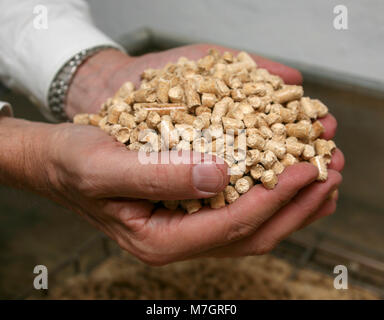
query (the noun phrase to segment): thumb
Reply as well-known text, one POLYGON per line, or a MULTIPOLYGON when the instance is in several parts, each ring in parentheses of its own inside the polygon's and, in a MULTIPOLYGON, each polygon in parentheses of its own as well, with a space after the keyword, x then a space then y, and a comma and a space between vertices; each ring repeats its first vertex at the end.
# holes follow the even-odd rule
POLYGON ((182 152, 174 151, 155 153, 151 153, 137 152, 117 149, 116 152, 108 157, 108 164, 98 170, 99 178, 103 181, 102 187, 108 197, 129 197, 156 200, 171 200, 201 198, 207 198, 212 197, 219 192, 224 189, 229 182, 229 177, 227 174, 227 166, 224 161, 211 155, 194 152, 182 152))

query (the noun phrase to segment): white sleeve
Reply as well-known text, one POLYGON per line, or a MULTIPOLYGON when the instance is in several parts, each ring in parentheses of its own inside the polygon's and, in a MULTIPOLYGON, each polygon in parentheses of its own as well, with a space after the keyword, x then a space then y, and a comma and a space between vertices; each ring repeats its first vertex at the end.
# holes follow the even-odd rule
POLYGON ((10 104, 6 102, 0 101, 0 116, 5 116, 12 117, 13 115, 13 113, 12 108, 10 104))
POLYGON ((101 45, 109 45, 123 50, 122 48, 93 25, 88 6, 84 0, 0 0, 0 19, 1 23, 0 34, 0 80, 9 87, 20 91, 26 94, 40 107, 42 112, 47 118, 52 118, 47 105, 47 97, 50 84, 58 70, 72 57, 77 53, 85 49, 101 45))

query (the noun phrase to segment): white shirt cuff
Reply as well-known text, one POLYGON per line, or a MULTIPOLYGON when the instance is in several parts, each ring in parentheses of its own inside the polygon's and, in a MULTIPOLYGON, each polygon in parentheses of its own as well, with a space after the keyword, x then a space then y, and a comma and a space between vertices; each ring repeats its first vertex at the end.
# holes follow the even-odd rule
POLYGON ((39 106, 41 111, 46 118, 53 120, 47 100, 50 84, 61 67, 76 54, 83 50, 98 46, 106 45, 115 47, 123 51, 125 50, 110 38, 94 26, 86 2, 77 0, 35 0, 21 1, 1 0, 0 5, 2 25, 0 29, 0 38, 3 42, 0 47, 0 75, 7 86, 18 89, 29 96, 31 100, 39 106), (45 27, 35 23, 39 14, 34 15, 34 8, 39 5, 46 8, 47 18, 45 27))
POLYGON ((13 113, 11 105, 9 103, 0 101, 0 116, 5 116, 12 117, 13 115, 13 113))

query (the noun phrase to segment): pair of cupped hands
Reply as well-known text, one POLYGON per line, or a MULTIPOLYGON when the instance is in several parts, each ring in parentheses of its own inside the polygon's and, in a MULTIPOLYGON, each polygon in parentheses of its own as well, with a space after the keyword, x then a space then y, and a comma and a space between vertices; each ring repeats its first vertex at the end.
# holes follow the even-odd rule
MULTIPOLYGON (((78 213, 114 240, 124 249, 150 265, 161 265, 176 261, 201 257, 231 257, 266 254, 291 233, 335 212, 338 194, 337 190, 342 180, 340 172, 344 165, 344 157, 339 149, 334 151, 327 181, 317 183, 318 168, 308 163, 301 163, 288 167, 279 177, 279 182, 274 190, 268 190, 258 184, 232 204, 220 209, 204 208, 196 214, 187 215, 180 210, 176 211, 155 207, 151 202, 143 199, 158 200, 168 200, 202 198, 211 197, 225 188, 229 181, 226 164, 212 162, 193 164, 141 164, 136 153, 131 151, 98 128, 66 123, 47 127, 44 168, 46 172, 47 196, 78 213)), ((70 87, 66 108, 67 114, 72 118, 77 112, 97 113, 102 103, 113 95, 123 82, 130 80, 139 85, 141 72, 147 68, 161 68, 168 62, 175 62, 181 56, 196 60, 207 54, 208 50, 213 47, 221 52, 226 51, 237 52, 231 49, 205 44, 182 47, 158 53, 153 53, 138 57, 132 57, 113 49, 100 52, 85 62, 78 71, 70 87)), ((287 66, 253 55, 258 65, 282 77, 287 84, 301 84, 302 78, 298 71, 287 66)), ((320 120, 326 129, 321 138, 330 139, 334 137, 337 125, 335 118, 330 114, 320 120)))

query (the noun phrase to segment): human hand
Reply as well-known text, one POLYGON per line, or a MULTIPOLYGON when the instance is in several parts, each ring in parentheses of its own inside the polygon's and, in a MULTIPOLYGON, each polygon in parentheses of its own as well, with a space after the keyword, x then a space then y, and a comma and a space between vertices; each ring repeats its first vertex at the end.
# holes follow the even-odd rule
MULTIPOLYGON (((344 164, 342 153, 336 149, 330 166, 328 179, 325 183, 315 182, 318 170, 310 164, 300 163, 287 168, 279 177, 279 182, 274 190, 267 190, 258 184, 234 203, 221 209, 203 209, 196 214, 188 215, 181 211, 172 211, 162 208, 157 208, 151 203, 140 198, 158 199, 206 198, 224 188, 228 182, 225 164, 187 165, 140 165, 136 152, 127 151, 125 146, 95 127, 70 124, 51 125, 3 117, 0 121, 0 135, 3 151, 0 157, 0 183, 29 189, 48 197, 77 212, 117 242, 121 247, 149 264, 156 265, 203 256, 235 256, 267 253, 281 240, 292 232, 306 224, 332 213, 335 209, 337 197, 329 197, 342 181, 339 172, 344 164)), ((334 121, 323 120, 326 131, 326 137, 331 138, 334 131, 334 121)))
MULTIPOLYGON (((136 152, 128 151, 125 146, 95 127, 64 124, 54 126, 49 136, 45 157, 49 160, 45 166, 49 171, 50 189, 55 200, 86 218, 92 224, 104 232, 124 249, 151 265, 161 265, 175 261, 204 256, 234 256, 263 254, 271 250, 278 242, 303 225, 334 212, 337 199, 329 197, 341 182, 341 176, 338 171, 342 169, 344 161, 340 151, 335 151, 330 167, 328 180, 323 183, 315 181, 318 173, 316 167, 307 163, 301 163, 288 167, 279 177, 279 182, 275 189, 267 190, 261 185, 257 185, 231 205, 220 209, 204 208, 196 214, 187 215, 181 210, 173 211, 157 207, 152 203, 143 199, 164 200, 206 198, 223 189, 228 183, 225 164, 220 164, 144 165, 140 163, 136 152)), ((325 123, 329 135, 329 126, 325 123)))
MULTIPOLYGON (((71 118, 78 113, 97 113, 102 105, 108 98, 113 96, 123 83, 130 80, 138 86, 140 82, 140 75, 145 69, 152 68, 162 68, 167 62, 177 62, 178 58, 183 56, 193 60, 197 60, 206 55, 210 48, 214 48, 221 52, 228 51, 235 53, 236 50, 231 49, 209 44, 198 44, 196 45, 190 45, 156 53, 152 53, 137 57, 131 57, 117 50, 113 49, 102 51, 89 59, 82 65, 79 68, 69 88, 66 110, 67 114, 71 118)), ((251 55, 260 67, 268 69, 271 73, 276 74, 282 77, 287 84, 300 84, 302 81, 301 73, 296 70, 276 62, 255 55, 251 55)))
MULTIPOLYGON (((336 150, 329 168, 329 179, 324 183, 315 182, 317 171, 311 164, 300 164, 289 167, 279 177, 279 185, 273 190, 266 190, 259 184, 234 203, 222 209, 204 209, 192 216, 185 215, 180 211, 172 212, 166 209, 155 208, 151 203, 136 199, 140 198, 157 199, 209 198, 212 193, 200 193, 193 184, 193 165, 144 167, 137 163, 137 156, 101 132, 96 133, 94 127, 80 129, 93 132, 90 137, 84 132, 71 138, 73 129, 66 129, 68 142, 63 141, 58 145, 79 146, 79 157, 71 159, 59 158, 63 172, 60 179, 72 187, 79 201, 70 198, 70 207, 81 214, 119 243, 122 247, 148 263, 156 265, 201 256, 232 256, 267 253, 281 240, 297 229, 333 212, 336 206, 337 195, 333 192, 342 181, 339 172, 345 163, 342 153, 336 150), (88 138, 79 144, 80 135, 88 138), (76 172, 64 168, 78 168, 76 172), (83 166, 85 157, 87 166, 83 166), (111 186, 115 193, 107 187, 111 186)), ((147 68, 158 68, 170 61, 176 61, 179 56, 197 59, 203 56, 212 45, 199 45, 179 48, 159 53, 132 58, 115 51, 94 58, 92 68, 110 68, 103 76, 93 79, 92 72, 87 74, 86 69, 80 70, 69 96, 68 112, 95 112, 103 101, 114 93, 122 83, 128 80, 138 83, 141 72, 147 68), (80 111, 75 105, 82 100, 80 111), (116 58, 110 63, 111 54, 116 58)), ((279 75, 288 83, 301 83, 301 77, 297 71, 274 62, 256 57, 258 64, 279 75)), ((211 191, 217 192, 223 189, 228 181, 225 165, 220 165, 214 176, 221 179, 211 191)), ((331 139, 336 131, 336 120, 329 115, 322 120, 325 128, 324 138, 331 139)))

